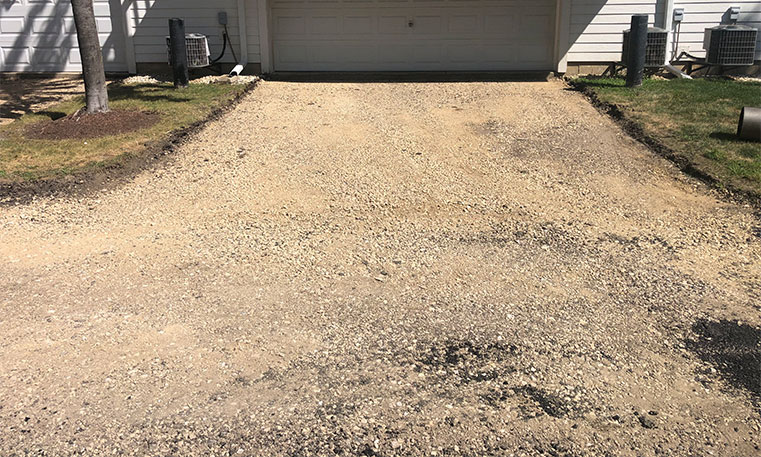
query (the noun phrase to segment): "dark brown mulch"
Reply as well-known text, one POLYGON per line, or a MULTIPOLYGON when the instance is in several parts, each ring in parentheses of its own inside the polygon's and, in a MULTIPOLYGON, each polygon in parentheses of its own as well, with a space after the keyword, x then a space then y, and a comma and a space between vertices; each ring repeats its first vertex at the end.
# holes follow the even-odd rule
POLYGON ((79 111, 71 115, 55 120, 44 121, 30 125, 26 130, 25 134, 26 138, 51 140, 72 139, 85 139, 116 135, 135 131, 153 126, 161 119, 159 113, 134 110, 112 110, 106 113, 89 114, 79 111))

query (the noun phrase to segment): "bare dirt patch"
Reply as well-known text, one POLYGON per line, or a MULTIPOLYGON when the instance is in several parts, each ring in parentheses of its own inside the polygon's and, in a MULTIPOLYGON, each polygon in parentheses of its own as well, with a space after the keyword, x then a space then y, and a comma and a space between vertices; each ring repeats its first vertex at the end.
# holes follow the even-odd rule
POLYGON ((25 134, 26 138, 50 140, 98 138, 133 132, 153 126, 160 120, 160 114, 155 112, 132 110, 112 110, 105 113, 98 113, 90 114, 80 111, 68 116, 32 124, 27 127, 25 134))

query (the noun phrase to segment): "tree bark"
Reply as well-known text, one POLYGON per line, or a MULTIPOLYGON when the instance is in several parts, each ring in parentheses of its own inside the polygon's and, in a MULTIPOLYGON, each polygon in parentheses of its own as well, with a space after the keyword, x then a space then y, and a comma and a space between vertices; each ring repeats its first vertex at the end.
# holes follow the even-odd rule
POLYGON ((86 109, 88 113, 107 112, 109 109, 103 58, 98 35, 92 0, 71 0, 83 70, 86 98, 86 109))

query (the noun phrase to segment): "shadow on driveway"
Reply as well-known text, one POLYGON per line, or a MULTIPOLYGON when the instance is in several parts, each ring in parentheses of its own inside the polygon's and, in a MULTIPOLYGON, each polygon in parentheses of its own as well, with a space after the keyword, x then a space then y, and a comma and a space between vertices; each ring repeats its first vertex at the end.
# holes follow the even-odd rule
POLYGON ((700 320, 692 326, 697 338, 687 341, 687 347, 702 360, 713 365, 723 378, 736 387, 747 390, 751 395, 753 401, 757 406, 761 406, 761 329, 744 323, 726 320, 716 321, 700 320))

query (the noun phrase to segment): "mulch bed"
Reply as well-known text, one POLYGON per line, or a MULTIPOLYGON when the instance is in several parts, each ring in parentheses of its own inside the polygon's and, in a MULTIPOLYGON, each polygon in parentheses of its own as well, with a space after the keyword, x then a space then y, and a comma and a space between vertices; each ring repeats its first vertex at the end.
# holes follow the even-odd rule
POLYGON ((25 132, 26 137, 32 139, 59 140, 64 139, 85 139, 116 135, 135 131, 153 126, 161 119, 159 113, 134 110, 112 110, 106 113, 89 114, 83 111, 79 111, 71 115, 55 120, 44 121, 30 125, 25 132))

